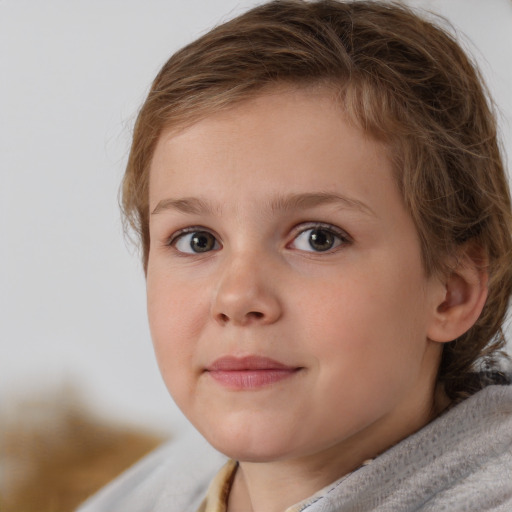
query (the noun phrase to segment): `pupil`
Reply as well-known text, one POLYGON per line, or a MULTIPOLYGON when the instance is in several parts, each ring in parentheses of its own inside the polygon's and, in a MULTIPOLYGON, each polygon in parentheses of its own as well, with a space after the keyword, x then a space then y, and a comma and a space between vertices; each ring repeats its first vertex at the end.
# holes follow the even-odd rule
POLYGON ((206 252, 212 249, 214 245, 214 240, 213 236, 208 233, 204 232, 199 232, 194 234, 191 240, 191 248, 196 252, 206 252))
POLYGON ((333 234, 325 230, 313 230, 311 233, 309 242, 312 248, 318 251, 324 251, 328 250, 332 247, 334 242, 334 238, 333 234))

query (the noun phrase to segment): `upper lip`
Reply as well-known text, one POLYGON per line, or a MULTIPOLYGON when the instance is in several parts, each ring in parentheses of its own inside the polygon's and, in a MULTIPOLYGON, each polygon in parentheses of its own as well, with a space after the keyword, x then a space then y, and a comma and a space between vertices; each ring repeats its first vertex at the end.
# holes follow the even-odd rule
POLYGON ((287 365, 267 357, 266 357, 252 355, 243 357, 225 356, 217 359, 205 369, 208 371, 235 371, 268 370, 295 370, 296 367, 287 365))

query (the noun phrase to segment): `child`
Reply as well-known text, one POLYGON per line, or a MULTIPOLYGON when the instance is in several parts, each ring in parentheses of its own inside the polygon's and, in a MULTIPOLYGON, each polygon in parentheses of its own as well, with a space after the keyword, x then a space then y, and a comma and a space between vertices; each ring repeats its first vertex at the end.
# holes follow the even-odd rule
POLYGON ((401 6, 371 2, 278 0, 261 6, 218 27, 174 55, 160 71, 138 117, 123 187, 123 210, 140 237, 147 282, 149 322, 160 369, 171 395, 199 432, 224 457, 193 438, 184 456, 179 445, 166 446, 140 463, 83 507, 83 512, 180 511, 231 512, 512 510, 512 386, 498 364, 505 344, 501 329, 512 285, 510 197, 496 138, 496 127, 478 74, 453 38, 401 6))

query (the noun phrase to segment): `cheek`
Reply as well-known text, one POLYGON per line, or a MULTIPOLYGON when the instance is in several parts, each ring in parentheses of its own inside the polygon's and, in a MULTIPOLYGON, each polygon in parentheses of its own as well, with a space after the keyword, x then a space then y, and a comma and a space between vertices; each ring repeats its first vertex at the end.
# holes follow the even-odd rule
POLYGON ((179 280, 172 274, 161 272, 152 272, 149 268, 147 278, 147 300, 148 316, 151 330, 158 342, 162 336, 171 337, 176 340, 180 340, 188 336, 192 336, 195 330, 199 329, 201 324, 200 320, 205 310, 205 293, 201 293, 197 288, 184 281, 179 280))
POLYGON ((355 271, 349 271, 342 277, 320 286, 309 297, 305 295, 300 298, 301 309, 297 315, 297 322, 303 323, 306 336, 318 357, 331 362, 332 366, 341 365, 347 372, 358 371, 362 368, 377 372, 382 368, 390 369, 399 366, 401 361, 409 357, 412 361, 419 360, 426 340, 425 303, 422 277, 416 272, 403 272, 394 268, 384 269, 367 265, 368 271, 363 274, 355 271))
POLYGON ((315 300, 311 299, 311 316, 306 316, 306 309, 297 315, 296 321, 302 323, 305 336, 304 340, 315 360, 316 396, 324 397, 315 413, 325 420, 323 424, 332 423, 334 433, 340 425, 357 430, 376 415, 383 414, 401 400, 415 384, 420 375, 426 342, 422 312, 422 294, 414 290, 414 286, 406 287, 393 285, 393 275, 388 279, 367 281, 356 279, 338 281, 337 285, 324 286, 315 300), (365 404, 363 411, 360 404, 365 404))
POLYGON ((168 387, 186 377, 186 371, 193 367, 195 351, 197 347, 195 342, 207 316, 207 307, 201 294, 194 293, 191 289, 173 280, 162 278, 154 279, 148 272, 147 289, 147 303, 150 331, 158 364, 163 377, 168 387))

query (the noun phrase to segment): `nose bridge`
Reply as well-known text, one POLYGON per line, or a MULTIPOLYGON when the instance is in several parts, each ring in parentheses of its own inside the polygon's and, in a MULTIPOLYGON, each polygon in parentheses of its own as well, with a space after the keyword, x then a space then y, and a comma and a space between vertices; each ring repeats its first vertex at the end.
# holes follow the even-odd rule
POLYGON ((273 277, 273 262, 262 254, 246 250, 235 253, 225 260, 218 281, 212 306, 212 313, 216 321, 225 324, 229 323, 243 325, 256 322, 261 323, 274 323, 281 315, 281 305, 277 294, 273 277))

